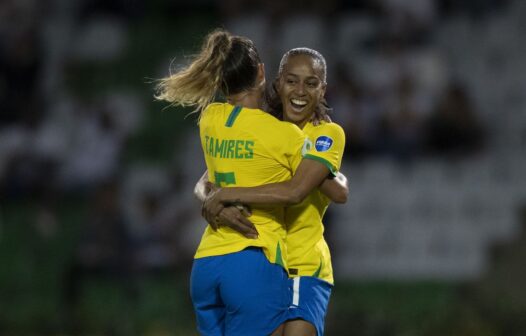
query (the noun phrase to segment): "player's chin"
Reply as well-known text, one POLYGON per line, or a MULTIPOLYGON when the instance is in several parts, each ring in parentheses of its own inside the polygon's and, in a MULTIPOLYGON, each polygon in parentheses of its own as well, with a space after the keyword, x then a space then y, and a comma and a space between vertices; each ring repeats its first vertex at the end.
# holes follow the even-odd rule
POLYGON ((300 121, 304 119, 308 113, 306 108, 300 108, 302 109, 297 108, 287 107, 285 110, 285 114, 287 118, 291 121, 300 121))

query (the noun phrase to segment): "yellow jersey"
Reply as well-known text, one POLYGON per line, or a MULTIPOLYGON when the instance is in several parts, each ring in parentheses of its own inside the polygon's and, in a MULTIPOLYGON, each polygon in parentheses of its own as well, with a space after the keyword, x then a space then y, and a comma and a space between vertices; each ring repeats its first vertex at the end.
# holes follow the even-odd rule
MULTIPOLYGON (((329 198, 319 191, 319 189, 314 189, 301 204, 286 208, 286 216, 287 234, 286 241, 288 253, 288 268, 290 276, 312 276, 317 277, 330 283, 334 282, 329 248, 323 236, 324 230, 322 219, 330 202, 329 198)), ((326 165, 334 175, 340 168, 345 144, 345 135, 343 130, 338 124, 322 122, 318 127, 309 122, 303 130, 310 140, 309 149, 305 157, 316 160, 326 165)))
MULTIPOLYGON (((225 103, 212 103, 202 113, 199 126, 202 147, 210 181, 221 187, 250 187, 289 180, 294 173, 302 159, 302 153, 306 145, 304 133, 294 124, 280 121, 263 110, 243 108, 225 103)), ((258 239, 249 239, 227 227, 221 227, 216 231, 207 225, 194 258, 221 255, 240 251, 250 246, 261 247, 269 261, 281 265, 286 269, 287 251, 285 243, 286 232, 284 214, 284 207, 253 207, 250 219, 257 228, 259 235, 258 239)))

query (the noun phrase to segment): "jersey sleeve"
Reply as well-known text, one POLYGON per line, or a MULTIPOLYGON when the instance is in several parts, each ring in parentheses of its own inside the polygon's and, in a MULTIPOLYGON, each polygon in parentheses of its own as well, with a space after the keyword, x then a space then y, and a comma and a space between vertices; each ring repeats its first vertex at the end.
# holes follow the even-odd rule
POLYGON ((290 141, 288 141, 287 151, 286 155, 288 163, 292 170, 293 175, 295 173, 300 163, 303 158, 303 154, 305 149, 308 145, 308 140, 304 133, 296 126, 294 124, 291 129, 289 137, 290 141))
POLYGON ((325 123, 315 128, 317 130, 311 134, 311 138, 309 139, 312 143, 310 147, 306 152, 304 158, 318 161, 327 166, 330 172, 334 175, 339 171, 343 155, 345 144, 345 134, 342 128, 337 123, 325 123))

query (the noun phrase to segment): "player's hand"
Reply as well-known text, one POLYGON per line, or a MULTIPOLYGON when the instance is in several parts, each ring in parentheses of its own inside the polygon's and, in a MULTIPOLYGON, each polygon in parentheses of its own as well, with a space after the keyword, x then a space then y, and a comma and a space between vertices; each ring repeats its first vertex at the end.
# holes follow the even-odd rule
POLYGON ((211 188, 209 192, 202 205, 202 215, 212 227, 215 231, 217 228, 218 214, 224 209, 224 205, 220 202, 220 196, 221 188, 206 186, 211 188))
POLYGON ((236 206, 227 206, 219 213, 217 222, 218 226, 226 226, 240 233, 247 238, 254 239, 258 239, 258 232, 256 228, 253 223, 246 218, 250 216, 250 211, 245 207, 241 205, 236 206))
POLYGON ((216 191, 219 189, 214 183, 207 181, 205 183, 205 189, 207 194, 211 192, 216 191))

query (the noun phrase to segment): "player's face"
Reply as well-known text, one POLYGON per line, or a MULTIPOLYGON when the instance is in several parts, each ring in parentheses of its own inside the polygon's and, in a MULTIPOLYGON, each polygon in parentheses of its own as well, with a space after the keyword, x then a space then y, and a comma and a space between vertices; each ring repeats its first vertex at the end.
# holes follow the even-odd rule
POLYGON ((284 65, 283 70, 278 82, 278 91, 280 95, 283 106, 283 119, 294 123, 302 128, 311 118, 314 113, 317 106, 325 93, 326 85, 323 80, 322 64, 315 59, 308 55, 295 55, 289 57, 286 64, 284 65))

